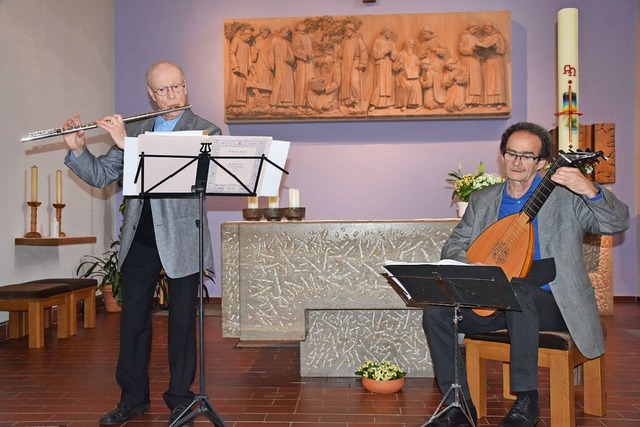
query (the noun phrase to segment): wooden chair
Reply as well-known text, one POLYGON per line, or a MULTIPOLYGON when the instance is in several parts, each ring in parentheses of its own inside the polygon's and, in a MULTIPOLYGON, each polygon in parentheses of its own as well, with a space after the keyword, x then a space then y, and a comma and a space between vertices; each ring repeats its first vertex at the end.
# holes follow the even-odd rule
MULTIPOLYGON (((605 413, 604 355, 590 360, 585 358, 577 348, 569 333, 557 332, 540 332, 538 367, 549 368, 550 390, 550 414, 552 427, 575 427, 575 407, 574 368, 582 365, 584 381, 584 414, 602 417, 605 413)), ((507 330, 503 330, 490 333, 467 335, 465 339, 466 368, 471 397, 477 409, 478 417, 485 417, 487 412, 486 360, 495 360, 503 363, 503 394, 506 399, 515 399, 510 390, 509 372, 510 348, 507 330)))

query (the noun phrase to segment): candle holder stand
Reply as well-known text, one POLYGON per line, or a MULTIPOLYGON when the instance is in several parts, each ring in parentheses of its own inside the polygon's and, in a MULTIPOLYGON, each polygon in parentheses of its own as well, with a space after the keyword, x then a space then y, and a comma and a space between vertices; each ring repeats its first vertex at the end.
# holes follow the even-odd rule
POLYGON ((259 208, 246 208, 242 209, 243 218, 248 221, 260 221, 263 215, 263 209, 259 208))
POLYGON ((283 209, 281 208, 265 208, 263 212, 263 214, 267 221, 279 221, 282 219, 283 215, 283 209))
POLYGON ((31 208, 30 217, 30 231, 25 234, 25 238, 41 238, 42 236, 37 230, 37 209, 41 204, 41 202, 34 201, 30 201, 26 203, 31 208))
POLYGON ((283 209, 283 214, 285 218, 290 221, 300 221, 305 217, 306 209, 305 207, 287 207, 283 209))
POLYGON ((62 209, 67 205, 65 204, 58 203, 54 203, 52 204, 56 211, 56 221, 58 225, 58 236, 56 237, 66 237, 66 235, 62 230, 62 209))

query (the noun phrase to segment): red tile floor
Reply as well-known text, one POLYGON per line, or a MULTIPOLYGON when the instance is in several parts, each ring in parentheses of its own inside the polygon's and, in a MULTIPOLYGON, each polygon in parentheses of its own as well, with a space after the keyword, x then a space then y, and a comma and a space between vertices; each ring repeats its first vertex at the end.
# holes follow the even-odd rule
MULTIPOLYGON (((221 317, 214 316, 205 318, 206 394, 228 427, 246 427, 264 425, 275 427, 327 426, 338 427, 372 426, 383 427, 420 427, 434 411, 441 397, 432 378, 408 378, 402 392, 388 395, 371 394, 363 389, 358 378, 301 378, 299 374, 299 349, 294 347, 266 348, 237 348, 238 339, 221 338, 221 317)), ((119 315, 99 311, 96 329, 84 330, 80 324, 77 336, 66 339, 56 339, 54 328, 46 330, 45 348, 28 350, 26 338, 0 342, 0 426, 95 426, 99 417, 113 407, 120 396, 114 377, 116 359, 119 315)), ((581 426, 640 427, 640 303, 616 303, 614 316, 603 318, 608 328, 606 362, 607 415, 601 418, 586 416, 582 413, 580 387, 576 401, 576 425, 581 426)), ((152 378, 152 405, 150 413, 128 422, 129 426, 167 426, 168 412, 160 396, 167 386, 168 376, 166 358, 166 316, 156 315, 153 320, 155 338, 150 370, 152 378)), ((492 372, 489 376, 490 416, 479 421, 479 425, 497 425, 511 405, 501 398, 501 373, 499 365, 490 365, 492 372)), ((542 419, 538 426, 549 426, 548 377, 546 370, 541 370, 540 387, 542 419)), ((203 413, 196 418, 196 425, 213 425, 203 413)), ((196 380, 195 392, 201 390, 196 380)))

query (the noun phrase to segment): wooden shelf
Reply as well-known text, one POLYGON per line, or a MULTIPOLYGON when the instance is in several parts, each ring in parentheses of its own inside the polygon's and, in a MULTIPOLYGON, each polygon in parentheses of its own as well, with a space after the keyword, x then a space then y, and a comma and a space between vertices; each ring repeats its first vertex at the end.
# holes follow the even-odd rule
POLYGON ((56 246, 76 244, 95 243, 97 241, 96 237, 90 236, 85 237, 62 237, 56 238, 52 237, 38 238, 15 238, 15 245, 38 246, 56 246))

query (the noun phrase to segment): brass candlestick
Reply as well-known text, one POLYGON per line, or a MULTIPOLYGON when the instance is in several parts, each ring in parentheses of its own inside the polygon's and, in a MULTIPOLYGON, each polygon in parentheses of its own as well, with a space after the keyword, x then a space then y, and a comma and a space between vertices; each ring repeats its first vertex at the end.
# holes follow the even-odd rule
POLYGON ((30 231, 25 234, 25 238, 42 238, 41 234, 37 230, 37 209, 39 205, 40 207, 41 202, 34 201, 30 201, 26 203, 30 206, 31 210, 30 227, 30 231))
POLYGON ((52 204, 56 211, 56 220, 58 224, 58 237, 66 237, 66 235, 62 230, 62 209, 67 205, 59 203, 58 203, 54 203, 52 204))

